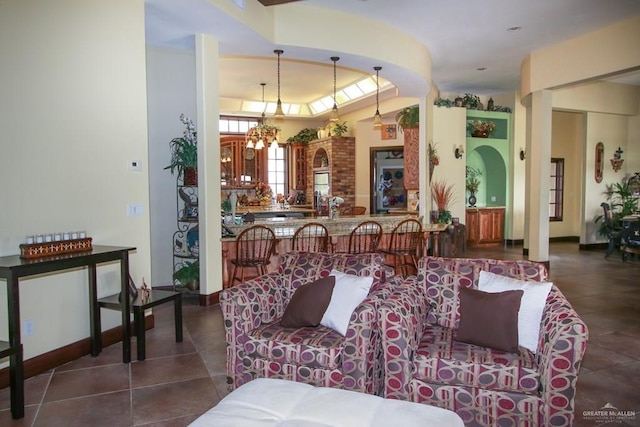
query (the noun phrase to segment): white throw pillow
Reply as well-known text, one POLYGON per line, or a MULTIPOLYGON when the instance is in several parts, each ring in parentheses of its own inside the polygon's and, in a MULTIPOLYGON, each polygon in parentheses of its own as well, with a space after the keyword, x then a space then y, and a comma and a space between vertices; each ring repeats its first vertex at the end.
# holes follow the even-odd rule
POLYGON ((536 354, 538 344, 540 329, 540 324, 546 300, 553 284, 552 282, 523 281, 499 275, 485 271, 481 271, 478 282, 478 289, 482 291, 493 293, 501 292, 509 290, 524 290, 518 315, 518 341, 519 345, 528 349, 536 354))
POLYGON ((336 331, 342 335, 346 335, 351 315, 358 305, 366 298, 373 283, 373 277, 369 276, 359 276, 347 274, 336 270, 332 270, 329 276, 335 276, 336 279, 330 302, 321 320, 320 324, 336 331))

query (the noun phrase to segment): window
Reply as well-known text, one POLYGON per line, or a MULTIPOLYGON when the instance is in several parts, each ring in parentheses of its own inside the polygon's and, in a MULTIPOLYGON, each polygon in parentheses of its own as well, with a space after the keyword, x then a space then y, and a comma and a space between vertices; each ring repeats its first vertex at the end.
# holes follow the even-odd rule
POLYGON ((285 195, 286 172, 285 149, 282 145, 277 148, 268 148, 267 179, 268 183, 272 189, 274 196, 278 194, 285 195))
POLYGON ((551 161, 550 186, 549 199, 549 217, 550 221, 563 221, 563 206, 564 172, 564 159, 558 158, 552 158, 551 161))

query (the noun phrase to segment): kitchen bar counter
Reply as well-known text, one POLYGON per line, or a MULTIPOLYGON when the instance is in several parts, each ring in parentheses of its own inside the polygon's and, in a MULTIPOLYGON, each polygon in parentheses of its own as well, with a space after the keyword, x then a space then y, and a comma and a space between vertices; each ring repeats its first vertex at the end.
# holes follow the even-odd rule
MULTIPOLYGON (((361 222, 372 220, 380 223, 383 229, 383 234, 379 247, 383 248, 388 246, 391 233, 398 223, 409 218, 416 219, 414 215, 382 215, 371 215, 341 216, 335 219, 330 219, 326 217, 302 218, 274 218, 256 219, 255 224, 231 225, 227 227, 237 236, 246 228, 252 225, 265 225, 273 230, 277 239, 276 253, 267 269, 269 272, 277 270, 279 254, 289 252, 291 248, 291 239, 298 228, 310 222, 319 222, 327 228, 330 238, 330 252, 347 252, 350 232, 361 222)), ((223 270, 223 279, 225 287, 229 286, 232 269, 230 259, 235 257, 235 237, 222 238, 223 270)), ((428 249, 433 246, 431 253, 438 257, 439 247, 432 242, 438 242, 437 235, 448 228, 446 224, 423 224, 424 238, 423 253, 427 253, 428 249)))
POLYGON ((301 217, 312 216, 316 213, 312 207, 303 206, 305 207, 293 205, 289 208, 284 208, 268 206, 246 206, 237 208, 235 213, 241 215, 247 213, 252 213, 257 218, 295 217, 301 217))

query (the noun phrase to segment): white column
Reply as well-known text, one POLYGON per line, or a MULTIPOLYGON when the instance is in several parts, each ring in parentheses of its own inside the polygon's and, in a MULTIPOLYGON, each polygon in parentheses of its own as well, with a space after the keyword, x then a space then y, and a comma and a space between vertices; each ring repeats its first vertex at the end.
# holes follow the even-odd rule
POLYGON ((528 260, 543 262, 549 262, 549 202, 552 119, 552 91, 543 90, 535 92, 528 96, 525 101, 527 105, 526 160, 525 209, 525 249, 528 249, 528 260))
POLYGON ((221 220, 220 213, 221 199, 220 174, 219 97, 219 50, 218 41, 206 35, 199 34, 195 36, 197 111, 198 153, 199 212, 200 272, 200 294, 207 295, 222 289, 222 269, 221 220))

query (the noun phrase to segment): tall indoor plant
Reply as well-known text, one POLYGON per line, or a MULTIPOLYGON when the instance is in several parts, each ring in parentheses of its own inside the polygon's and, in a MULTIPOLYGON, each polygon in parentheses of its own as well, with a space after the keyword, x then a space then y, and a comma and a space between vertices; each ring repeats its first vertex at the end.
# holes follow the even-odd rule
POLYGON ((171 163, 163 169, 170 169, 171 173, 183 178, 184 185, 197 185, 197 135, 193 121, 183 114, 180 115, 180 119, 186 128, 183 133, 182 137, 172 139, 169 144, 171 153, 171 163))
POLYGON ((404 187, 408 190, 419 190, 419 123, 419 105, 413 105, 402 109, 397 113, 395 118, 399 129, 403 133, 404 141, 404 187))

